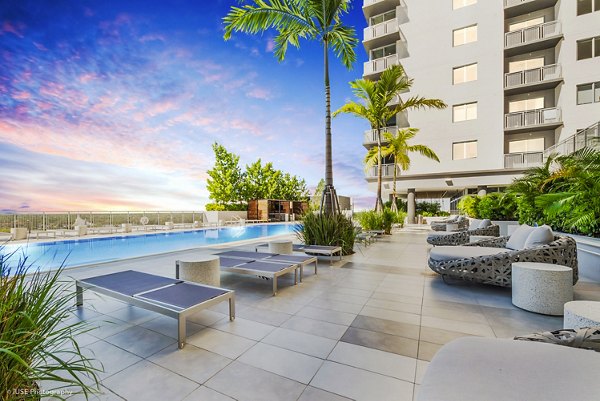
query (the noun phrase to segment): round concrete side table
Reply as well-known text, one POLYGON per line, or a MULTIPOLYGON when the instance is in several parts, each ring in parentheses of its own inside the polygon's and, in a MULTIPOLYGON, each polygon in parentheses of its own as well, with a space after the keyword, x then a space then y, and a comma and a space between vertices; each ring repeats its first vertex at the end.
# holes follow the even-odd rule
POLYGON ((564 321, 563 326, 566 328, 578 329, 584 327, 589 327, 600 326, 600 302, 590 301, 572 301, 564 304, 564 321))
POLYGON ((543 314, 559 316, 563 315, 563 308, 565 303, 573 300, 573 273, 572 268, 565 266, 545 263, 523 262, 517 262, 512 264, 512 303, 518 307, 530 311, 543 314))
POLYGON ((292 241, 288 240, 280 240, 276 241, 273 241, 269 242, 269 253, 286 254, 292 254, 293 252, 293 245, 292 241))
POLYGON ((176 261, 176 277, 183 280, 190 281, 211 286, 220 287, 220 260, 218 256, 209 256, 204 259, 188 262, 190 261, 176 261))

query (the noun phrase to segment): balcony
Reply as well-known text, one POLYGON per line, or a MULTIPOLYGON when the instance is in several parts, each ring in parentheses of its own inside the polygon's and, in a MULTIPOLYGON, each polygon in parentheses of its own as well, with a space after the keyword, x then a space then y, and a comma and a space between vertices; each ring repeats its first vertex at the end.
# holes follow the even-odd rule
MULTIPOLYGON (((369 129, 364 132, 363 146, 369 148, 373 145, 377 144, 377 131, 373 129, 369 129)), ((386 128, 387 132, 392 133, 390 134, 396 135, 398 131, 398 126, 391 126, 386 128)), ((383 129, 382 132, 381 143, 386 143, 383 137, 383 129)))
POLYGON ((366 78, 376 79, 382 72, 391 66, 400 64, 398 54, 394 54, 392 55, 368 61, 364 63, 364 68, 363 77, 366 78))
POLYGON ((376 15, 383 13, 383 12, 391 10, 399 6, 401 7, 405 7, 404 0, 364 0, 362 10, 363 8, 363 13, 367 18, 376 15))
POLYGON ((586 147, 590 147, 600 149, 600 122, 599 122, 585 129, 579 131, 574 135, 548 148, 544 152, 544 157, 547 158, 552 154, 567 155, 586 147))
POLYGON ((505 87, 505 95, 512 95, 534 91, 554 88, 560 84, 563 80, 561 66, 557 64, 553 64, 537 68, 505 74, 504 89, 505 87))
POLYGON ((562 125, 562 120, 561 109, 557 108, 547 108, 543 109, 538 109, 509 113, 505 115, 505 131, 510 131, 510 133, 528 132, 535 131, 555 129, 562 125))
POLYGON ((504 167, 507 169, 522 169, 539 166, 543 165, 544 159, 544 152, 525 152, 523 153, 517 153, 505 154, 504 159, 504 167))
POLYGON ((399 40, 406 41, 399 27, 399 23, 397 18, 395 18, 390 20, 374 25, 368 27, 364 29, 363 44, 366 50, 374 49, 399 40))
POLYGON ((516 16, 530 13, 536 11, 555 6, 558 0, 504 0, 505 18, 511 18, 516 16))
MULTIPOLYGON (((393 178, 394 172, 394 164, 382 164, 382 178, 393 178)), ((366 171, 366 178, 369 179, 375 179, 377 178, 377 174, 378 168, 377 166, 373 166, 366 171)), ((396 175, 399 176, 400 174, 400 170, 398 167, 396 175)))
POLYGON ((554 47, 563 38, 562 29, 560 21, 553 21, 511 32, 505 33, 505 52, 506 56, 512 56, 518 54, 541 50, 547 48, 554 47))

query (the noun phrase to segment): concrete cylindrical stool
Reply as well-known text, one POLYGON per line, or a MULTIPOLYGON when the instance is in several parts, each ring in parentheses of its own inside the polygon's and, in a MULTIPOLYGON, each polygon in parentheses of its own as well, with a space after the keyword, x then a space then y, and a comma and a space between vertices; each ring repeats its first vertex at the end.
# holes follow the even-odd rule
POLYGON ((286 254, 292 254, 293 252, 293 245, 292 241, 288 240, 281 240, 277 241, 273 241, 269 242, 269 253, 286 254))
POLYGON ((578 329, 584 327, 591 327, 600 326, 600 302, 590 301, 573 301, 565 304, 564 307, 564 322, 563 327, 566 328, 578 329))
POLYGON ((210 256, 204 259, 191 262, 185 261, 176 261, 176 277, 183 280, 190 281, 211 286, 220 287, 220 260, 218 256, 210 256))
POLYGON ((566 266, 542 263, 524 262, 512 263, 512 303, 519 308, 538 313, 558 316, 563 315, 563 308, 565 303, 573 300, 573 273, 572 268, 566 266))

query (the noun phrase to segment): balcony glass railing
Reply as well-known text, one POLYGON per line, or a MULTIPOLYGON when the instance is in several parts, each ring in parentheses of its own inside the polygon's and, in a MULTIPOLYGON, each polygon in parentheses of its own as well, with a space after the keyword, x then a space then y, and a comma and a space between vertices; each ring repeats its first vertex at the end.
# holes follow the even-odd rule
MULTIPOLYGON (((393 178, 394 172, 394 164, 382 164, 382 177, 385 178, 393 178)), ((376 166, 372 166, 374 167, 369 168, 366 173, 367 178, 377 178, 378 171, 378 167, 376 166)), ((400 171, 401 170, 397 169, 397 176, 400 175, 400 171)))
POLYGON ((515 31, 505 33, 505 47, 512 47, 553 37, 560 35, 562 33, 560 21, 553 21, 541 24, 515 31))
POLYGON ((561 78, 562 74, 561 66, 557 64, 555 64, 537 68, 505 74, 505 88, 510 88, 525 85, 529 85, 561 78))
POLYGON ((368 27, 364 29, 364 40, 365 42, 373 39, 385 36, 391 34, 399 32, 399 26, 397 18, 393 18, 393 19, 374 25, 368 27))
POLYGON ((592 147, 600 150, 600 122, 599 122, 585 129, 579 131, 574 135, 548 148, 544 152, 544 157, 547 158, 552 154, 567 155, 572 153, 585 147, 592 147))
POLYGON ((526 111, 509 113, 505 115, 505 129, 513 129, 523 127, 531 127, 548 124, 559 123, 562 121, 561 110, 558 108, 547 108, 543 109, 529 110, 526 111))
POLYGON ((368 62, 364 63, 364 76, 372 74, 381 73, 392 65, 396 65, 400 63, 397 55, 393 54, 388 56, 368 61, 368 62))
MULTIPOLYGON (((370 129, 364 132, 364 144, 373 144, 377 143, 377 131, 373 129, 370 129)), ((396 135, 398 131, 398 127, 396 126, 391 126, 384 129, 391 134, 396 135)), ((381 137, 382 142, 384 142, 383 133, 383 128, 381 132, 382 134, 382 139, 381 137)))
POLYGON ((544 156, 544 152, 524 152, 522 153, 515 153, 505 154, 504 161, 504 167, 509 169, 516 168, 527 168, 532 167, 539 166, 543 164, 544 156))

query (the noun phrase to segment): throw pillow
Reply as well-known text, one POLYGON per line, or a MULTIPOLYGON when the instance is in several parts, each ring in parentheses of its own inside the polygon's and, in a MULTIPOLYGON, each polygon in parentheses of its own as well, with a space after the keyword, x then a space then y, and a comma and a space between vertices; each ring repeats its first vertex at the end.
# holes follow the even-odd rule
POLYGON ((534 228, 526 224, 519 226, 510 237, 506 245, 506 248, 514 250, 520 250, 524 249, 525 243, 530 235, 534 228))

